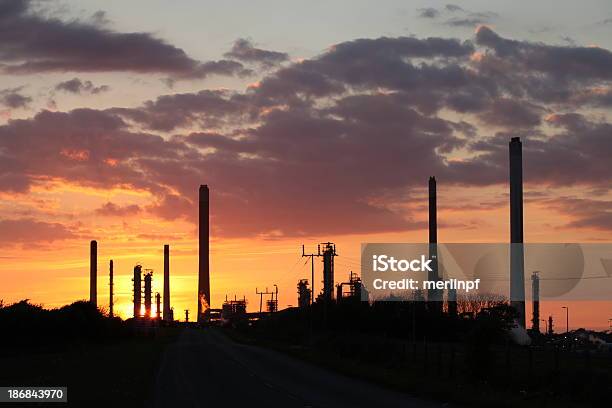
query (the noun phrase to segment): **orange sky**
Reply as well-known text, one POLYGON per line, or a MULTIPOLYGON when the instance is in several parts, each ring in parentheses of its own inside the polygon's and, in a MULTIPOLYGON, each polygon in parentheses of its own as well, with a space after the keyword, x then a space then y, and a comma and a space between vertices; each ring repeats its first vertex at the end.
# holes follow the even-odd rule
MULTIPOLYGON (((428 17, 419 9, 372 6, 372 14, 344 3, 324 5, 331 19, 321 19, 319 9, 307 3, 290 16, 250 4, 177 7, 161 2, 42 2, 15 0, 14 6, 1 10, 6 29, 0 35, 0 297, 6 304, 26 298, 51 308, 88 297, 89 240, 99 241, 99 306, 108 306, 107 266, 114 259, 116 309, 124 318, 130 315, 132 269, 137 262, 154 271, 153 291, 162 289, 162 245, 171 245, 171 296, 176 318, 186 309, 196 312, 197 268, 197 190, 201 183, 211 187, 211 305, 217 309, 227 296, 246 296, 252 311, 260 304, 254 290, 279 286, 279 306, 295 305, 297 279, 310 278, 310 269, 301 255, 301 246, 331 241, 337 245, 336 282, 358 270, 362 242, 422 242, 426 241, 427 179, 433 175, 438 179, 439 242, 508 242, 507 142, 518 135, 523 142, 525 193, 525 242, 612 242, 612 191, 609 187, 612 121, 612 58, 606 24, 592 20, 605 15, 609 7, 599 4, 560 14, 544 28, 537 13, 515 14, 512 8, 478 0, 474 10, 440 8, 428 17), (561 14, 580 26, 569 29, 561 14), (286 25, 287 35, 278 36, 279 23, 286 25)), ((573 306, 571 326, 607 327, 611 304, 573 306)), ((560 317, 559 304, 542 304, 542 316, 560 317)), ((320 290, 321 265, 318 261, 315 287, 320 290)))
MULTIPOLYGON (((27 197, 4 198, 2 206, 33 206, 64 215, 55 219, 78 219, 80 236, 69 240, 5 248, 0 266, 1 298, 7 303, 27 298, 48 307, 55 307, 88 297, 89 273, 89 239, 98 239, 98 301, 100 307, 108 308, 108 261, 113 258, 115 270, 115 309, 124 319, 131 316, 132 268, 137 263, 154 270, 153 291, 162 293, 163 243, 171 245, 171 302, 177 318, 184 319, 184 309, 195 314, 197 283, 197 243, 195 226, 185 221, 171 222, 141 215, 112 218, 95 216, 91 211, 107 201, 125 204, 147 202, 147 194, 124 190, 100 191, 60 183, 51 188, 38 189, 27 197)), ((350 270, 359 271, 360 248, 361 242, 426 242, 426 229, 401 233, 307 237, 288 239, 219 239, 212 236, 211 253, 211 294, 213 307, 219 307, 226 296, 246 296, 251 312, 258 309, 259 299, 254 290, 272 289, 274 284, 279 285, 279 307, 297 304, 296 286, 298 279, 310 278, 310 262, 301 256, 301 244, 314 251, 317 243, 331 240, 337 244, 336 281, 346 280, 350 270)), ((445 202, 467 201, 475 189, 457 188, 446 190, 439 183, 439 242, 503 242, 507 240, 508 207, 478 208, 478 200, 471 202, 475 207, 468 210, 445 209, 445 202), (461 224, 454 229, 452 223, 461 224)), ((593 231, 568 229, 563 227, 567 219, 536 204, 526 204, 525 233, 527 242, 586 242, 606 235, 593 231)), ((570 327, 606 328, 611 314, 610 303, 583 302, 579 305, 573 302, 570 327)), ((565 313, 556 302, 542 302, 542 318, 553 315, 557 329, 565 313)), ((501 197, 502 188, 481 189, 482 197, 501 197)), ((321 262, 316 260, 316 291, 321 289, 321 262)), ((427 214, 418 208, 418 218, 425 220, 427 214)), ((412 208, 421 206, 415 202, 407 204, 412 208)), ((482 198, 481 204, 493 201, 482 198)), ((214 210, 214 193, 211 205, 214 210)))

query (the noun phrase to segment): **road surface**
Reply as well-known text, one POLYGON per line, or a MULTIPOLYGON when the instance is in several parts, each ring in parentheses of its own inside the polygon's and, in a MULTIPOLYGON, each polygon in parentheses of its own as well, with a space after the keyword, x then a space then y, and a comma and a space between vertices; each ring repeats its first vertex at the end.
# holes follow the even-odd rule
POLYGON ((236 343, 214 329, 189 329, 183 331, 176 343, 168 347, 164 354, 156 380, 152 404, 154 408, 225 407, 281 407, 286 408, 303 407, 367 407, 371 408, 388 407, 443 407, 448 405, 420 399, 335 373, 272 350, 236 343))

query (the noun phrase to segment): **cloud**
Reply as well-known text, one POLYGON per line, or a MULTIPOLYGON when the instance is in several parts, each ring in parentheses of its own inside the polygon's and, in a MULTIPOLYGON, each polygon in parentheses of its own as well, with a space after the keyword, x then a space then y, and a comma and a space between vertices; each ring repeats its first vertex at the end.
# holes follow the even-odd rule
POLYGON ((452 4, 448 4, 441 10, 430 7, 417 9, 418 17, 428 19, 436 19, 444 14, 453 16, 444 21, 444 24, 453 27, 474 27, 478 25, 489 23, 497 17, 498 17, 497 13, 491 12, 470 12, 457 5, 452 4))
POLYGON ((125 118, 142 125, 146 128, 158 131, 169 131, 179 127, 199 126, 206 127, 219 126, 225 117, 233 117, 247 111, 243 98, 230 92, 221 90, 203 90, 196 93, 186 93, 160 96, 156 100, 148 101, 142 106, 137 108, 111 108, 108 112, 117 114, 125 118))
MULTIPOLYGON (((479 26, 476 33, 476 42, 480 45, 485 46, 492 50, 497 57, 511 60, 516 67, 520 67, 527 72, 536 72, 550 75, 557 80, 579 81, 590 80, 612 80, 612 54, 609 50, 599 47, 555 46, 508 39, 502 37, 486 26, 479 26)), ((560 85, 565 85, 561 81, 560 85)))
POLYGON ((280 52, 267 50, 256 48, 250 40, 241 38, 235 41, 230 51, 224 54, 225 58, 233 59, 247 63, 256 63, 266 68, 270 68, 288 60, 289 58, 288 54, 280 52))
POLYGON ((497 13, 489 12, 468 12, 464 16, 458 17, 453 17, 447 20, 444 24, 455 27, 474 27, 480 25, 491 23, 494 19, 498 17, 497 13))
POLYGON ((502 126, 510 128, 530 128, 541 124, 541 119, 544 109, 540 107, 525 101, 502 98, 492 102, 480 116, 483 121, 492 125, 502 126))
POLYGON ((571 217, 573 220, 563 226, 569 228, 579 228, 592 229, 609 232, 612 231, 612 201, 604 200, 595 200, 587 198, 582 198, 562 196, 542 201, 542 204, 547 206, 571 217))
POLYGON ((447 4, 445 7, 446 10, 452 12, 463 12, 464 10, 463 8, 457 5, 453 4, 447 4))
POLYGON ((97 94, 108 91, 111 88, 107 85, 95 86, 92 82, 88 80, 83 81, 78 78, 73 78, 73 79, 61 82, 56 85, 54 89, 58 91, 62 91, 70 93, 79 94, 97 94))
POLYGON ((31 97, 23 95, 21 92, 24 87, 17 87, 13 88, 0 90, 0 105, 4 106, 10 109, 27 108, 32 101, 31 97))
POLYGON ((141 212, 142 210, 139 205, 134 204, 122 206, 116 204, 111 202, 108 202, 103 205, 95 210, 96 215, 119 217, 123 217, 135 215, 141 212))
POLYGON ((424 18, 432 19, 437 17, 440 15, 440 11, 434 8, 429 7, 427 8, 422 8, 417 10, 419 14, 418 13, 419 17, 424 18))
POLYGON ((40 221, 29 218, 22 218, 20 219, 8 219, 0 220, 0 246, 4 247, 18 245, 31 246, 43 243, 47 243, 74 238, 77 236, 63 224, 40 221))
POLYGON ((248 73, 240 63, 226 60, 201 62, 190 57, 182 50, 148 33, 139 32, 129 33, 116 32, 103 25, 99 17, 92 22, 76 20, 65 21, 52 17, 47 17, 33 9, 31 0, 14 0, 9 2, 4 2, 0 10, 0 22, 3 28, 0 32, 0 70, 8 74, 27 74, 51 72, 113 72, 162 73, 177 79, 184 78, 204 78, 210 75, 240 75, 248 73))
MULTIPOLYGON (((600 188, 609 184, 612 125, 605 119, 596 119, 580 111, 611 85, 598 67, 602 58, 578 59, 572 69, 582 73, 575 78, 566 78, 554 67, 525 60, 524 52, 537 61, 568 49, 580 55, 591 53, 591 49, 535 44, 505 38, 488 28, 479 28, 474 42, 439 38, 386 37, 354 40, 336 44, 318 55, 296 62, 287 62, 244 91, 209 90, 163 95, 132 108, 78 109, 67 112, 41 111, 29 119, 10 120, 0 127, 0 191, 24 193, 50 179, 100 189, 125 188, 149 193, 146 202, 136 204, 141 212, 163 219, 197 221, 197 187, 208 183, 214 205, 213 233, 225 237, 269 237, 406 231, 425 227, 418 214, 402 205, 422 191, 429 176, 435 175, 443 186, 505 186, 507 181, 507 143, 512 136, 521 136, 524 142, 525 178, 528 185, 600 188)), ((98 212, 129 217, 130 209, 108 202, 98 212)))

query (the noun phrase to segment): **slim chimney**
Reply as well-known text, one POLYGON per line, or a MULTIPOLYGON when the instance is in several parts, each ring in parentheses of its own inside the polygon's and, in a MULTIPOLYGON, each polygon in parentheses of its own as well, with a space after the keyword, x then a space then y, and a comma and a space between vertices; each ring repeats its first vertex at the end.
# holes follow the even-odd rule
POLYGON ((114 284, 113 279, 113 275, 114 269, 113 260, 110 260, 109 265, 109 315, 112 319, 113 315, 113 286, 114 284))
MULTIPOLYGON (((437 186, 435 177, 429 177, 429 258, 432 259, 432 266, 431 271, 428 272, 428 281, 435 281, 439 280, 438 270, 437 249, 437 186)), ((434 303, 429 303, 429 307, 437 311, 441 311, 441 303, 442 299, 440 291, 436 289, 430 289, 428 292, 428 300, 434 303)))
POLYGON ((436 180, 433 176, 429 178, 429 243, 437 243, 437 189, 436 180))
POLYGON ((169 245, 164 245, 164 271, 163 294, 163 317, 164 321, 170 321, 170 294, 169 269, 170 271, 169 262, 169 245))
POLYGON ((510 223, 511 237, 510 260, 510 296, 511 304, 516 310, 518 314, 518 323, 521 327, 525 328, 525 305, 524 258, 523 235, 523 185, 522 162, 522 144, 519 137, 513 137, 509 144, 510 178, 510 223))
POLYGON ((90 302, 97 308, 97 241, 93 240, 90 243, 90 302))
POLYGON ((538 272, 533 272, 532 277, 532 304, 533 308, 532 315, 532 330, 537 333, 541 332, 540 331, 539 326, 540 319, 539 298, 539 277, 538 272))
POLYGON ((198 297, 197 320, 199 322, 203 320, 207 311, 210 307, 210 288, 209 265, 209 189, 207 185, 201 185, 199 189, 199 266, 198 297))

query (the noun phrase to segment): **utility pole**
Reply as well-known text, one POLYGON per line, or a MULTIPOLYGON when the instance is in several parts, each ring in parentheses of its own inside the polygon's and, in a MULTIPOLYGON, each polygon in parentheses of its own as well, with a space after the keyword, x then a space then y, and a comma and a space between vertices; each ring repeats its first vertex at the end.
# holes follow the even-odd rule
MULTIPOLYGON (((262 312, 263 295, 270 295, 274 296, 274 292, 269 292, 267 286, 265 292, 259 292, 257 288, 256 289, 256 294, 260 295, 260 306, 259 311, 260 315, 262 312)), ((277 291, 278 293, 278 288, 277 291)), ((276 286, 275 284, 274 286, 276 286)))
POLYGON ((306 254, 305 251, 305 247, 306 246, 302 245, 302 257, 310 257, 311 259, 311 305, 314 304, 315 289, 314 282, 315 282, 314 277, 314 257, 318 257, 322 256, 320 248, 320 245, 317 246, 317 253, 306 254))
POLYGON ((187 308, 185 311, 185 322, 189 322, 189 311, 187 308))
POLYGON ((566 310, 566 334, 570 333, 569 332, 569 308, 565 306, 561 306, 563 307, 561 308, 566 310))

